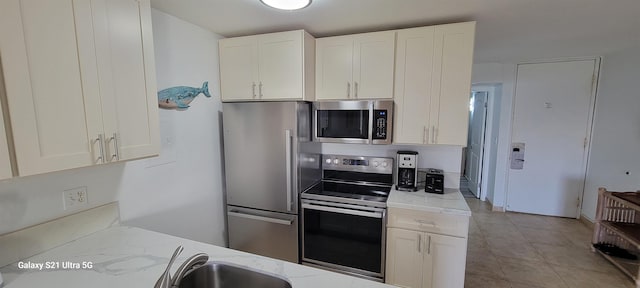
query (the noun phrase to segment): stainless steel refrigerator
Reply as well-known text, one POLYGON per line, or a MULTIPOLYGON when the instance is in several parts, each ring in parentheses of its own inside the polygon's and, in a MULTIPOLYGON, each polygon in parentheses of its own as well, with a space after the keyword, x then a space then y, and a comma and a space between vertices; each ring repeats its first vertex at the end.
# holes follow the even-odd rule
POLYGON ((223 103, 223 119, 228 236, 230 248, 293 262, 299 262, 298 233, 299 222, 298 209, 298 196, 300 191, 313 184, 320 178, 320 162, 319 153, 313 153, 314 147, 311 141, 311 126, 310 104, 306 102, 243 102, 239 103, 223 103))

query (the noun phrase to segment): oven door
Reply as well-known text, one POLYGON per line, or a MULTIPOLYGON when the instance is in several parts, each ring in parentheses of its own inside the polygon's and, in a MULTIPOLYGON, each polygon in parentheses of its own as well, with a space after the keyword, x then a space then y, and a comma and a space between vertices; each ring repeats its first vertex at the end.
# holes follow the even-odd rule
POLYGON ((334 102, 316 102, 313 107, 314 119, 314 141, 322 142, 371 144, 372 138, 371 128, 373 125, 373 103, 370 101, 336 101, 334 102))
POLYGON ((386 209, 371 207, 313 200, 303 200, 302 205, 303 230, 302 237, 302 262, 313 264, 342 272, 376 280, 384 279, 385 247, 385 235, 386 209))

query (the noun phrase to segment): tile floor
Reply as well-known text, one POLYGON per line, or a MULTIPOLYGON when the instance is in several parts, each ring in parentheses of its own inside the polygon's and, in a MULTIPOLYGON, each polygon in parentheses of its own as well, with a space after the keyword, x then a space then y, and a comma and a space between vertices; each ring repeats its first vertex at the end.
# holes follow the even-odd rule
POLYGON ((491 212, 489 204, 476 199, 468 198, 466 200, 473 213, 470 225, 465 283, 466 288, 501 288, 505 287, 516 288, 534 287, 592 288, 635 288, 633 281, 599 255, 590 251, 591 230, 578 220, 517 213, 491 212))

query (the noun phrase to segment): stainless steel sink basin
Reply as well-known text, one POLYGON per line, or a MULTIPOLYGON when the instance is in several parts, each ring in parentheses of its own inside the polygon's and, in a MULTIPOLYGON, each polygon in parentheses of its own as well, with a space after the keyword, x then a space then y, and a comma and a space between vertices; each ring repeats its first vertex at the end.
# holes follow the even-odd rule
POLYGON ((182 288, 264 288, 293 288, 287 280, 280 276, 254 270, 250 268, 238 266, 230 263, 218 262, 210 261, 190 272, 180 281, 179 287, 182 288))

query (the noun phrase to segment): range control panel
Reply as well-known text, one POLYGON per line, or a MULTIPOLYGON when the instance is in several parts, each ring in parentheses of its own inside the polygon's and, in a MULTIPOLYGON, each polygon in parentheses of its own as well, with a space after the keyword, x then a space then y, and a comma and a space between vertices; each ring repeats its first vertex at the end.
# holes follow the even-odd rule
POLYGON ((334 170, 378 173, 389 174, 393 174, 393 158, 372 157, 360 156, 332 155, 323 155, 323 169, 334 170))

